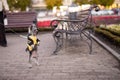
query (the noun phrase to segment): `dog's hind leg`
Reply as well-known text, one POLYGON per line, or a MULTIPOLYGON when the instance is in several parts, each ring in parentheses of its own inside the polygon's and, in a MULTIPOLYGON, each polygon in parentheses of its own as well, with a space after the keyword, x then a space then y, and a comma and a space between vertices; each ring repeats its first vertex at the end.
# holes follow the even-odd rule
POLYGON ((29 68, 32 68, 32 63, 31 59, 32 53, 30 51, 29 58, 29 68))
POLYGON ((37 51, 33 51, 33 59, 35 63, 35 64, 39 66, 39 63, 37 51))

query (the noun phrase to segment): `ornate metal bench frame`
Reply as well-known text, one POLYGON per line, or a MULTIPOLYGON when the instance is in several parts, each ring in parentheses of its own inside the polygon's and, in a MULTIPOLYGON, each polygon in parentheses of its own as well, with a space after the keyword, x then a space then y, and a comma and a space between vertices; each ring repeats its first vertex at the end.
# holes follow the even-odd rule
POLYGON ((90 8, 86 10, 80 11, 79 17, 81 18, 79 19, 73 20, 65 19, 61 19, 53 20, 51 23, 51 27, 55 28, 54 29, 53 33, 53 37, 55 41, 56 45, 56 48, 54 52, 53 53, 53 54, 57 54, 58 51, 60 51, 63 45, 63 40, 65 39, 68 39, 68 35, 80 35, 80 38, 83 39, 83 35, 82 37, 83 34, 85 38, 86 36, 86 41, 88 45, 90 50, 89 49, 89 54, 93 53, 92 52, 92 39, 91 34, 94 30, 93 23, 92 19, 91 10, 97 7, 98 6, 94 6, 90 7, 90 8), (66 37, 66 38, 64 36, 65 33, 66 37))

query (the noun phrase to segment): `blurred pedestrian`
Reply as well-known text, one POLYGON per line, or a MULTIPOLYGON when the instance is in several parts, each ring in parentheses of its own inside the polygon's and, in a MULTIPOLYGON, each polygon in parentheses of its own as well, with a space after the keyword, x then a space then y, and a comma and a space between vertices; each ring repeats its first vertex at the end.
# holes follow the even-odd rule
POLYGON ((4 21, 4 15, 5 11, 9 11, 9 9, 8 5, 7 0, 0 0, 0 45, 4 47, 8 46, 7 45, 7 42, 5 34, 5 30, 4 21))

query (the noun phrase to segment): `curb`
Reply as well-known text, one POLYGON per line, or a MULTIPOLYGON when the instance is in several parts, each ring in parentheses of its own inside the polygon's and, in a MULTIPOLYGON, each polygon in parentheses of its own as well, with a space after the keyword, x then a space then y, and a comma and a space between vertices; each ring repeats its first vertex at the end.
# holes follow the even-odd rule
POLYGON ((115 51, 111 48, 98 39, 98 38, 91 34, 91 37, 98 43, 103 47, 115 57, 120 61, 120 54, 115 51))

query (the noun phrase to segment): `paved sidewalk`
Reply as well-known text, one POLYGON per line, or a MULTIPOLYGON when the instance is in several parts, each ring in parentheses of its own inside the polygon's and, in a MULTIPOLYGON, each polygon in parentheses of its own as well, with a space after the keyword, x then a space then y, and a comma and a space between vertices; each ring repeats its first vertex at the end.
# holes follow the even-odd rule
MULTIPOLYGON (((38 36, 41 41, 38 52, 39 54, 39 60, 40 66, 33 65, 33 68, 29 69, 28 66, 28 53, 25 52, 26 44, 26 39, 18 37, 18 35, 13 34, 9 33, 7 34, 8 46, 7 48, 0 47, 0 80, 120 80, 120 70, 119 71, 118 67, 120 68, 119 63, 112 55, 102 48, 96 43, 94 41, 93 46, 93 50, 94 48, 92 55, 88 54, 88 48, 82 41, 78 43, 78 41, 73 41, 75 42, 71 44, 73 45, 67 44, 65 44, 64 49, 61 50, 58 54, 59 55, 51 55, 55 48, 55 44, 53 39, 52 36, 52 32, 47 32, 45 33, 39 33, 39 35, 38 36)), ((26 35, 25 33, 22 35, 26 35)))

